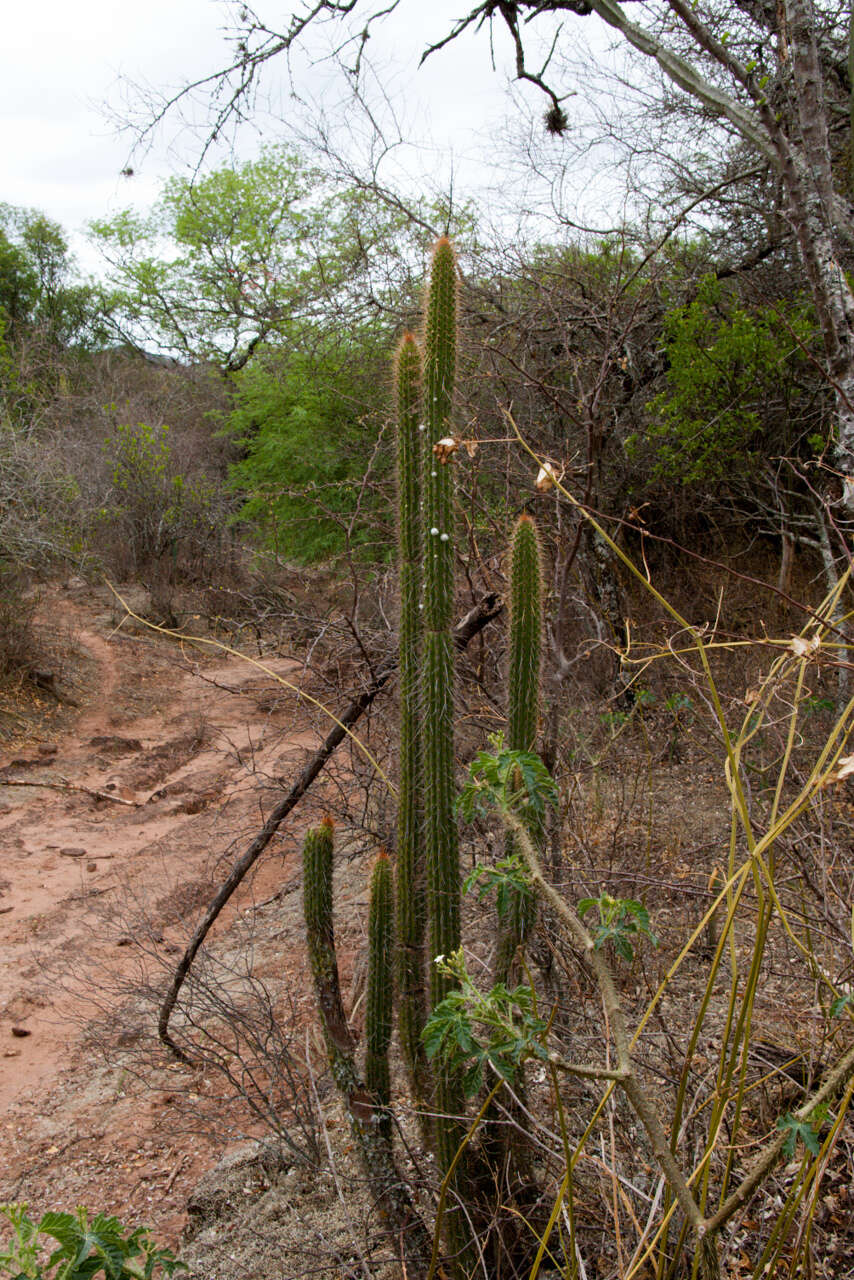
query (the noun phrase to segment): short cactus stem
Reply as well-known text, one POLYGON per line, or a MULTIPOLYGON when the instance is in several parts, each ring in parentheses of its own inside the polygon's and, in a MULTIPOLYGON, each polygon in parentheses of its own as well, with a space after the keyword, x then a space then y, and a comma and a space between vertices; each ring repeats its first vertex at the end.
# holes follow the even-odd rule
POLYGON ((508 743, 509 749, 532 751, 535 746, 538 725, 542 616, 542 575, 539 539, 534 520, 523 514, 516 524, 512 541, 509 624, 508 743))
POLYGON ((377 857, 371 877, 368 940, 368 965, 365 1032, 366 1037, 365 1082, 367 1088, 383 1111, 380 1123, 390 1136, 390 1120, 387 1109, 390 1103, 390 1079, 388 1055, 392 1029, 394 912, 391 866, 387 852, 382 850, 377 857))
MULTIPOLYGON (((511 546, 508 696, 508 746, 511 750, 530 751, 535 750, 538 725, 542 619, 542 570, 539 538, 534 521, 527 515, 522 515, 515 526, 511 546)), ((533 930, 536 916, 536 900, 532 892, 513 892, 499 942, 495 980, 507 981, 518 948, 525 943, 533 930)), ((539 825, 531 822, 528 829, 536 845, 542 839, 539 825)), ((513 853, 513 839, 508 837, 507 854, 513 853)))

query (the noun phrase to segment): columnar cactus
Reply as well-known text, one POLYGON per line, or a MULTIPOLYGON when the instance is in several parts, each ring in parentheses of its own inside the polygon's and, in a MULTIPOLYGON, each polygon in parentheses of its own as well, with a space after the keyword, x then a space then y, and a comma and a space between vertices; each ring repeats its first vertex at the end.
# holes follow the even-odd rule
POLYGON ((421 507, 421 480, 424 431, 421 409, 421 356, 413 334, 405 333, 396 353, 398 506, 400 599, 399 644, 400 734, 400 761, 397 827, 397 887, 396 904, 397 936, 398 1024, 401 1045, 416 1098, 422 1101, 426 1091, 426 1061, 420 1037, 426 1018, 424 955, 426 920, 422 778, 422 740, 420 731, 419 680, 422 651, 422 590, 423 523, 421 507))
POLYGON ((390 1103, 390 1082, 388 1054, 392 1030, 394 924, 394 910, 391 867, 387 853, 383 849, 377 857, 371 877, 368 941, 368 965, 365 1030, 366 1040, 365 1063, 365 1085, 381 1108, 379 1124, 389 1138, 391 1132, 390 1117, 387 1109, 390 1103))
POLYGON ((327 818, 319 826, 308 831, 303 845, 303 892, 308 952, 321 1014, 321 1020, 333 1077, 344 1094, 349 1096, 359 1083, 353 1058, 353 1044, 343 1007, 334 937, 333 912, 333 822, 327 818))
MULTIPOLYGON (((451 630, 454 600, 454 506, 451 431, 452 400, 456 368, 457 286, 455 254, 448 240, 443 238, 435 246, 427 301, 424 368, 427 451, 425 462, 425 601, 423 710, 425 803, 430 951, 432 959, 455 952, 460 946, 460 885, 458 836, 455 812, 454 743, 454 654, 451 630)), ((443 1173, 449 1170, 466 1130, 457 1117, 464 1111, 464 1097, 459 1078, 443 1063, 437 1064, 435 1083, 435 1131, 438 1162, 443 1173)), ((462 1276, 470 1267, 472 1247, 469 1232, 458 1211, 447 1214, 446 1231, 450 1254, 454 1257, 453 1274, 462 1276)), ((434 1007, 450 992, 453 980, 435 963, 431 964, 431 1000, 434 1007)))
MULTIPOLYGON (((443 238, 435 246, 428 294, 425 333, 425 412, 428 449, 425 470, 426 521, 425 556, 424 712, 426 815, 430 948, 433 956, 450 954, 460 946, 460 895, 458 838, 454 809, 454 669, 451 631, 454 591, 454 545, 453 472, 448 453, 439 443, 449 437, 456 362, 456 317, 457 287, 455 255, 449 241, 443 238)), ((447 995, 452 981, 433 964, 431 968, 431 996, 434 1006, 447 995)))
MULTIPOLYGON (((454 600, 454 510, 451 413, 456 364, 457 264, 446 238, 436 244, 427 298, 423 368, 415 338, 404 334, 396 355, 400 564, 400 791, 397 833, 397 908, 393 907, 389 859, 381 853, 372 874, 364 1086, 356 1070, 352 1039, 341 1006, 331 915, 331 825, 308 834, 305 849, 305 905, 310 954, 333 1073, 346 1098, 364 1159, 380 1169, 388 1200, 400 1217, 412 1211, 402 1191, 392 1199, 394 1169, 389 1118, 389 1045, 392 987, 390 966, 393 912, 397 922, 397 973, 400 1040, 417 1100, 426 1101, 429 1074, 420 1035, 426 1020, 425 939, 429 924, 429 958, 451 954, 460 948, 460 884, 458 838, 454 804, 454 649, 452 631, 454 600)), ((539 562, 536 538, 531 522, 517 537, 531 604, 516 604, 518 709, 516 739, 531 747, 536 727, 536 693, 539 665, 539 562)), ((432 1131, 441 1172, 448 1172, 464 1135, 464 1098, 459 1075, 440 1059, 435 1063, 432 1131)), ((451 1276, 467 1276, 477 1261, 469 1227, 458 1210, 449 1208, 445 1218, 451 1276)), ((454 978, 430 963, 430 1003, 434 1008, 450 991, 454 978)), ((454 1176, 460 1187, 492 1183, 473 1171, 468 1155, 454 1176)), ((410 1249, 423 1248, 413 1235, 410 1249)))
MULTIPOLYGON (((531 751, 535 749, 538 721, 542 618, 542 576, 539 540, 534 520, 523 514, 516 523, 511 547, 509 633, 508 708, 507 746, 512 750, 531 751)), ((535 898, 531 892, 517 892, 512 895, 501 936, 496 977, 502 981, 507 979, 514 955, 530 934, 535 920, 535 898)), ((539 830, 531 830, 536 843, 540 836, 539 830)), ((512 838, 508 842, 508 853, 512 853, 512 838)))

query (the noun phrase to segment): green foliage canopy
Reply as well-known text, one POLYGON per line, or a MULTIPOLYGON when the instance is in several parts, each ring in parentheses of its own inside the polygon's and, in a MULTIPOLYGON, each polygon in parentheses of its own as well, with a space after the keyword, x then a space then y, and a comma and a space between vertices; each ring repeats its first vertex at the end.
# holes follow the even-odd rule
POLYGON ((376 256, 391 252, 406 223, 402 215, 380 208, 361 192, 334 190, 325 176, 282 148, 267 148, 257 160, 190 179, 176 176, 167 182, 158 202, 146 216, 130 210, 90 225, 91 235, 109 265, 108 305, 116 333, 134 345, 170 352, 190 361, 209 361, 229 373, 242 369, 262 344, 293 339, 295 323, 335 317, 346 324, 354 306, 380 308, 385 304, 371 274, 376 256))
POLYGON ((369 537, 370 508, 378 503, 375 491, 363 483, 371 474, 371 458, 379 428, 379 413, 387 392, 387 335, 381 326, 368 326, 356 331, 337 332, 331 328, 314 328, 312 343, 304 329, 295 335, 295 344, 264 348, 234 379, 234 406, 226 426, 243 456, 232 468, 231 483, 246 497, 238 517, 253 524, 267 545, 290 560, 306 563, 333 556, 344 548, 353 515, 361 510, 351 537, 359 543, 369 537))
MULTIPOLYGON (((646 405, 652 419, 646 434, 655 456, 653 474, 659 479, 682 484, 719 482, 752 475, 765 458, 823 445, 821 438, 807 440, 804 412, 809 396, 810 367, 808 355, 817 331, 811 310, 803 301, 785 302, 747 309, 712 275, 702 278, 694 300, 669 312, 664 321, 663 338, 668 361, 665 389, 646 405)), ((631 458, 639 451, 640 440, 636 435, 626 443, 631 458)))

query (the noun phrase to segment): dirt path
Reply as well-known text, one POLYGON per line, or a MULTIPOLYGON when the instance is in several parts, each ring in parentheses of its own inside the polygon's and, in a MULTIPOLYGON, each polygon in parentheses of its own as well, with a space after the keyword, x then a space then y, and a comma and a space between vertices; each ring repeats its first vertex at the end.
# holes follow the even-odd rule
MULTIPOLYGON (((175 1239, 187 1190, 219 1151, 215 1133, 185 1141, 174 1102, 188 1092, 200 1101, 207 1090, 215 1109, 217 1085, 148 1051, 145 1090, 135 1084, 133 1047, 151 1034, 133 1023, 139 1015, 132 989, 163 981, 225 867, 253 834, 276 797, 275 779, 291 775, 303 751, 316 741, 298 701, 269 676, 238 660, 115 627, 115 610, 105 592, 55 590, 42 600, 41 615, 73 637, 79 707, 62 732, 0 752, 0 1119, 4 1131, 0 1161, 0 1199, 28 1199, 36 1209, 86 1203, 156 1227, 160 1236, 175 1239), (3 784, 53 782, 54 788, 3 784), (100 801, 80 788, 115 797, 100 801), (128 1066, 117 1064, 123 1047, 128 1051, 128 1066)), ((253 882, 233 905, 219 932, 255 899, 275 893, 296 871, 294 825, 289 836, 274 843, 253 882)), ((292 661, 265 660, 280 676, 300 676, 292 661)))

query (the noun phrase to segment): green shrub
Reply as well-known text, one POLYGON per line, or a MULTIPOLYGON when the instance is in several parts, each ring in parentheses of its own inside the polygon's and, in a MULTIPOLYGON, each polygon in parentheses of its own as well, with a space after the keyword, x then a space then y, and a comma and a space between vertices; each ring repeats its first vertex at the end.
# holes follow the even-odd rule
POLYGON ((99 1214, 90 1220, 87 1210, 79 1207, 75 1214, 49 1211, 36 1223, 29 1218, 26 1204, 0 1205, 0 1212, 8 1219, 12 1229, 12 1238, 8 1247, 0 1247, 0 1274, 19 1280, 91 1280, 102 1275, 108 1280, 151 1280, 159 1274, 171 1276, 178 1270, 187 1270, 186 1265, 176 1260, 170 1251, 156 1248, 146 1228, 138 1227, 129 1233, 116 1218, 99 1214))
POLYGON ((244 499, 238 518, 251 524, 263 542, 281 556, 302 564, 331 558, 349 545, 370 539, 371 512, 380 506, 370 482, 378 429, 377 407, 382 404, 387 390, 386 353, 371 330, 348 335, 299 332, 292 347, 267 350, 235 378, 235 403, 226 428, 243 455, 231 470, 232 485, 244 499), (358 528, 349 526, 358 511, 358 528))

